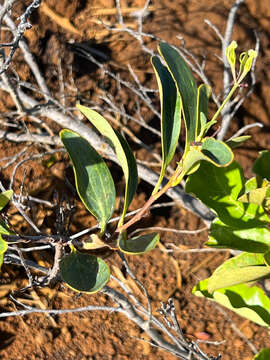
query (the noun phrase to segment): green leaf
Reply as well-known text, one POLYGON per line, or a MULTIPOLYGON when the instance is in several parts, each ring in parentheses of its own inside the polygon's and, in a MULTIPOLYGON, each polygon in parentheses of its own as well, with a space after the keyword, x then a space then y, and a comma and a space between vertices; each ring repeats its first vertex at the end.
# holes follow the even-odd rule
POLYGON ((236 59, 235 49, 237 48, 237 44, 236 41, 233 40, 230 44, 225 50, 226 57, 228 61, 231 68, 231 70, 233 77, 235 83, 236 81, 236 73, 235 69, 236 59))
POLYGON ((267 202, 269 202, 270 194, 270 184, 269 186, 255 189, 250 191, 251 192, 246 193, 238 198, 239 201, 246 203, 252 203, 258 205, 262 205, 262 206, 266 205, 267 202))
POLYGON ((196 132, 196 141, 201 141, 201 140, 206 132, 205 130, 206 128, 208 112, 208 102, 211 92, 211 87, 205 84, 201 84, 198 89, 197 98, 197 115, 196 113, 197 118, 196 123, 197 127, 196 132))
POLYGON ((229 165, 233 159, 233 154, 230 149, 227 145, 221 141, 216 140, 212 138, 205 138, 202 145, 191 146, 184 159, 183 165, 183 169, 185 173, 189 175, 194 172, 194 166, 198 164, 200 161, 204 160, 211 163, 217 167, 221 167, 229 165))
POLYGON ((67 255, 61 259, 60 266, 60 272, 63 279, 69 287, 78 292, 93 293, 97 292, 103 288, 109 280, 110 276, 110 271, 108 265, 100 258, 94 256, 73 251, 71 254, 67 255))
POLYGON ((261 350, 253 359, 254 360, 269 360, 270 358, 270 348, 265 348, 261 350))
POLYGON ((114 210, 115 200, 115 189, 113 180, 109 170, 103 159, 101 157, 96 151, 86 140, 76 133, 69 130, 65 129, 60 132, 61 139, 72 161, 77 191, 83 203, 90 213, 99 221, 101 233, 104 233, 106 225, 114 210))
POLYGON ((216 166, 221 167, 229 165, 233 160, 233 154, 231 150, 224 142, 217 140, 213 138, 205 138, 204 140, 203 138, 202 148, 202 152, 209 160, 211 162, 216 166))
MULTIPOLYGON (((265 262, 267 265, 268 266, 270 267, 270 249, 269 250, 264 254, 264 258, 265 262)), ((269 247, 270 248, 270 245, 269 247)))
POLYGON ((205 245, 217 248, 227 248, 255 253, 264 253, 270 249, 270 230, 266 226, 250 228, 242 228, 230 226, 225 224, 217 218, 213 221, 211 225, 209 238, 205 245))
POLYGON ((138 178, 137 168, 136 161, 130 148, 128 144, 121 134, 113 130, 113 129, 106 119, 95 111, 79 104, 75 105, 87 118, 107 140, 114 150, 114 151, 123 170, 124 175, 126 183, 125 194, 124 206, 121 218, 118 225, 122 225, 127 210, 133 198, 137 188, 138 178))
POLYGON ((270 181, 270 152, 269 150, 265 150, 261 152, 258 158, 256 160, 253 166, 253 172, 263 178, 265 178, 270 181))
POLYGON ((252 65, 258 54, 257 55, 257 51, 251 49, 246 52, 241 53, 239 58, 240 62, 239 77, 237 81, 239 82, 237 83, 241 83, 242 81, 251 69, 252 65))
POLYGON ((0 221, 0 234, 9 235, 13 234, 15 235, 15 233, 13 233, 13 232, 9 230, 8 226, 1 218, 0 221))
POLYGON ((149 233, 149 234, 137 236, 129 239, 125 239, 125 237, 120 235, 118 241, 118 245, 121 251, 128 254, 134 254, 132 255, 142 254, 154 249, 159 241, 160 237, 158 233, 149 233))
POLYGON ((1 235, 0 236, 0 270, 3 263, 4 254, 6 251, 8 247, 8 246, 7 242, 3 239, 1 235))
POLYGON ((234 149, 238 147, 243 146, 241 145, 252 137, 249 135, 243 135, 245 136, 241 136, 233 138, 227 141, 226 142, 227 145, 232 149, 234 149))
POLYGON ((208 282, 208 290, 210 293, 221 288, 227 287, 239 284, 257 280, 266 276, 270 274, 270 269, 264 265, 264 256, 261 254, 247 253, 243 253, 226 261, 214 271, 208 282))
POLYGON ((192 292, 197 296, 205 297, 222 305, 240 315, 258 324, 263 326, 270 327, 270 300, 267 296, 263 290, 255 286, 250 287, 245 284, 236 285, 231 287, 220 289, 213 292, 212 294, 208 292, 208 279, 204 279, 206 280, 201 281, 194 287, 192 292))
POLYGON ((0 196, 0 211, 6 206, 11 199, 13 195, 13 191, 12 190, 8 190, 6 191, 1 193, 0 196))
POLYGON ((208 206, 216 212, 221 221, 228 225, 241 229, 246 228, 253 228, 263 226, 270 221, 263 208, 254 204, 246 204, 237 200, 239 196, 242 192, 244 187, 244 179, 242 169, 238 163, 234 161, 228 167, 217 167, 208 162, 202 162, 200 168, 193 174, 189 176, 186 185, 186 191, 192 193, 208 206))
POLYGON ((197 97, 197 86, 194 78, 189 68, 183 59, 180 55, 172 46, 164 42, 159 45, 159 51, 167 66, 175 82, 178 91, 181 97, 182 106, 186 130, 186 149, 188 149, 190 142, 194 142, 196 137, 196 131, 197 127, 196 123, 197 97))
POLYGON ((239 284, 252 282, 257 281, 266 277, 269 277, 270 273, 270 268, 267 266, 251 266, 249 267, 245 267, 237 269, 231 269, 227 271, 221 271, 216 274, 214 273, 209 279, 208 287, 208 291, 212 293, 214 291, 219 289, 228 287, 239 284))
POLYGON ((243 188, 245 194, 249 193, 251 191, 261 187, 266 187, 270 185, 270 184, 266 179, 262 179, 259 175, 258 177, 254 177, 247 180, 244 186, 244 190, 243 188))
POLYGON ((177 93, 177 90, 174 81, 166 67, 161 62, 157 55, 152 58, 152 64, 154 68, 158 84, 160 96, 161 108, 161 132, 162 154, 162 167, 159 180, 153 192, 153 193, 158 190, 165 174, 166 169, 174 155, 177 145, 181 127, 181 101, 180 97, 177 93))

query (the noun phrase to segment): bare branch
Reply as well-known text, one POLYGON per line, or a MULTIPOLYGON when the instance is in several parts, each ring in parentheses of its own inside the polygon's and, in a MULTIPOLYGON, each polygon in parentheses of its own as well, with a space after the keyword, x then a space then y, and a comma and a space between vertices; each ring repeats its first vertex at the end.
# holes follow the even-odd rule
MULTIPOLYGON (((33 0, 33 1, 27 8, 23 14, 19 17, 20 21, 20 23, 16 26, 16 30, 14 33, 14 38, 12 42, 4 44, 0 44, 0 47, 10 47, 10 51, 6 59, 0 69, 0 75, 7 70, 15 53, 24 34, 26 30, 31 28, 32 26, 28 21, 28 19, 33 11, 39 7, 41 3, 42 0, 33 0)), ((1 15, 4 14, 4 19, 8 16, 5 13, 6 7, 4 3, 4 8, 2 4, 0 7, 1 15)))
MULTIPOLYGON (((228 18, 224 37, 224 41, 222 43, 222 58, 224 66, 223 77, 223 88, 224 90, 223 99, 225 99, 230 89, 231 77, 230 67, 226 55, 226 49, 229 45, 231 41, 232 37, 233 28, 235 23, 237 12, 241 4, 243 4, 245 0, 236 0, 230 10, 228 18)), ((222 119, 221 128, 219 132, 217 137, 219 140, 223 140, 225 136, 229 126, 231 119, 231 103, 229 100, 221 112, 222 119)))

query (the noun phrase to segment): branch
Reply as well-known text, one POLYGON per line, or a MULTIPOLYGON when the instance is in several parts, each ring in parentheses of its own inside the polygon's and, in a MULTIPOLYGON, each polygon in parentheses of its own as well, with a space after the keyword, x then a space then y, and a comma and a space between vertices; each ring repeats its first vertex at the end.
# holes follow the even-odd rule
MULTIPOLYGON (((16 31, 13 32, 14 38, 12 42, 4 44, 0 44, 0 47, 10 47, 10 51, 3 65, 1 66, 0 71, 0 75, 4 73, 8 68, 15 53, 19 45, 19 43, 23 37, 24 33, 26 30, 31 28, 32 26, 28 21, 28 19, 33 11, 39 7, 41 3, 42 0, 34 0, 27 8, 23 14, 19 17, 20 21, 20 23, 16 27, 16 31)), ((4 6, 0 5, 1 16, 3 17, 3 15, 5 11, 9 6, 5 6, 5 3, 4 6)), ((5 13, 4 18, 4 20, 7 16, 5 13)))
MULTIPOLYGON (((226 49, 229 45, 231 41, 233 29, 235 22, 237 12, 241 4, 243 4, 245 0, 236 0, 230 10, 228 18, 223 42, 222 43, 222 58, 224 66, 223 79, 223 88, 224 90, 223 99, 225 99, 230 89, 231 77, 230 67, 226 55, 226 49)), ((232 117, 231 114, 232 111, 231 106, 231 101, 228 101, 222 110, 221 113, 222 118, 221 127, 217 137, 219 140, 223 140, 225 136, 229 126, 232 117)))
MULTIPOLYGON (((18 89, 18 95, 26 106, 38 109, 41 116, 46 116, 64 128, 68 128, 80 134, 83 134, 84 138, 98 151, 102 153, 103 156, 117 163, 118 162, 111 147, 106 143, 89 127, 83 124, 79 119, 75 119, 63 114, 60 112, 47 106, 40 106, 39 102, 34 99, 25 93, 20 89, 18 89)), ((194 213, 198 216, 208 225, 213 218, 213 215, 206 206, 199 201, 183 191, 180 186, 170 189, 166 194, 180 203, 182 207, 194 213)), ((138 169, 139 177, 155 187, 159 177, 155 172, 143 165, 138 164, 138 169)), ((0 88, 5 91, 9 89, 0 81, 0 88)))

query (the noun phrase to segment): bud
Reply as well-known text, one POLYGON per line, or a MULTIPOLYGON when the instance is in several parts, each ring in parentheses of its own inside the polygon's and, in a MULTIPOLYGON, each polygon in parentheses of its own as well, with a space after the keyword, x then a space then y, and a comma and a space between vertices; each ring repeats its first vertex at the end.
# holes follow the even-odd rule
POLYGON ((232 74, 234 81, 235 83, 236 81, 236 73, 235 68, 236 58, 235 49, 237 48, 237 44, 236 41, 233 40, 230 45, 226 48, 225 53, 228 61, 230 65, 232 74))

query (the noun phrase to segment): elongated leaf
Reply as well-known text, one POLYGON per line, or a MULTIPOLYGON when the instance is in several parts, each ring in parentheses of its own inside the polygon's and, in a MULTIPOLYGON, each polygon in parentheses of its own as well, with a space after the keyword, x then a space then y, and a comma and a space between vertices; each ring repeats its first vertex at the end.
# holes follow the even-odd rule
POLYGON ((261 254, 247 253, 243 253, 226 261, 214 271, 208 282, 208 291, 212 293, 212 292, 221 288, 227 287, 239 284, 257 280, 270 274, 270 268, 265 267, 264 256, 261 254))
POLYGON ((270 358, 270 348, 265 348, 261 350, 253 359, 254 360, 269 360, 270 358))
POLYGON ((261 227, 270 222, 270 220, 262 207, 254 204, 245 204, 237 200, 243 189, 244 185, 244 181, 242 169, 238 163, 235 161, 226 167, 218 167, 214 166, 208 162, 202 162, 199 170, 195 173, 189 176, 186 186, 186 191, 192 193, 196 196, 209 207, 213 209, 218 215, 221 221, 228 225, 232 226, 239 229, 261 227))
POLYGON ((270 152, 269 150, 265 150, 261 152, 258 158, 256 160, 253 166, 253 172, 257 175, 262 176, 260 177, 265 178, 270 181, 270 152))
POLYGON ((269 277, 270 273, 270 268, 267 266, 252 266, 220 272, 215 275, 211 276, 209 279, 208 287, 208 291, 212 293, 214 291, 223 288, 239 284, 246 283, 259 280, 266 277, 269 277))
POLYGON ((4 239, 3 239, 1 235, 0 236, 0 270, 3 263, 4 254, 6 251, 8 247, 8 245, 4 239))
POLYGON ((242 316, 258 324, 263 326, 270 327, 270 300, 267 296, 264 291, 256 286, 250 287, 244 284, 237 285, 230 287, 214 291, 212 294, 208 292, 208 279, 199 282, 193 289, 193 293, 197 296, 205 297, 220 304, 242 316))
POLYGON ((142 254, 154 249, 159 241, 160 237, 158 233, 149 233, 151 234, 142 235, 128 239, 125 239, 121 234, 118 240, 118 245, 121 251, 128 254, 134 254, 132 255, 142 254))
POLYGON ((120 225, 123 223, 126 212, 133 198, 137 188, 138 178, 137 168, 136 161, 130 148, 128 144, 125 140, 121 135, 121 134, 113 130, 113 129, 106 119, 95 111, 79 104, 76 104, 77 107, 107 140, 113 148, 115 153, 122 168, 124 173, 126 183, 125 194, 124 206, 122 215, 119 223, 120 225))
POLYGON ((177 51, 173 47, 166 43, 161 43, 159 47, 159 51, 167 66, 174 80, 179 93, 181 97, 182 106, 183 110, 186 130, 186 139, 187 141, 186 146, 189 147, 190 142, 194 142, 196 137, 196 131, 197 127, 196 123, 197 97, 197 86, 194 78, 189 68, 183 59, 177 51))
POLYGON ((99 222, 102 234, 105 231, 106 225, 114 210, 115 200, 115 189, 113 179, 107 166, 101 157, 96 151, 84 138, 72 131, 65 129, 60 132, 61 139, 72 161, 73 165, 77 191, 84 205, 99 222))
POLYGON ((241 136, 233 138, 230 140, 226 141, 226 144, 232 149, 234 149, 238 147, 243 146, 241 145, 252 137, 249 135, 243 135, 245 136, 241 136))
POLYGON ((110 273, 108 265, 100 258, 94 256, 73 251, 72 253, 66 256, 61 260, 60 265, 60 269, 61 275, 63 279, 69 287, 76 291, 81 292, 90 293, 94 293, 100 290, 105 286, 108 281, 110 277, 110 273))
POLYGON ((12 190, 9 190, 5 191, 1 193, 0 194, 0 211, 6 206, 12 197, 13 196, 13 192, 12 190))
POLYGON ((204 84, 201 84, 198 89, 197 100, 197 118, 196 123, 197 127, 196 132, 196 141, 201 141, 206 131, 205 132, 207 122, 208 110, 208 101, 211 93, 211 89, 208 85, 204 84))
POLYGON ((270 230, 265 226, 250 228, 240 228, 227 225, 218 219, 215 219, 211 225, 210 233, 208 241, 206 243, 207 246, 221 248, 227 248, 255 253, 264 253, 270 249, 270 230))
POLYGON ((181 127, 181 101, 180 97, 177 93, 177 90, 174 81, 166 67, 161 62, 157 55, 152 58, 152 64, 154 68, 159 88, 161 108, 161 126, 162 160, 162 167, 159 180, 154 191, 159 189, 159 187, 165 174, 166 169, 174 155, 177 145, 181 127))
POLYGON ((217 273, 222 272, 225 270, 232 270, 241 268, 250 266, 249 267, 257 265, 264 265, 264 257, 262 254, 258 254, 252 253, 244 252, 227 260, 214 271, 214 273, 217 273))

